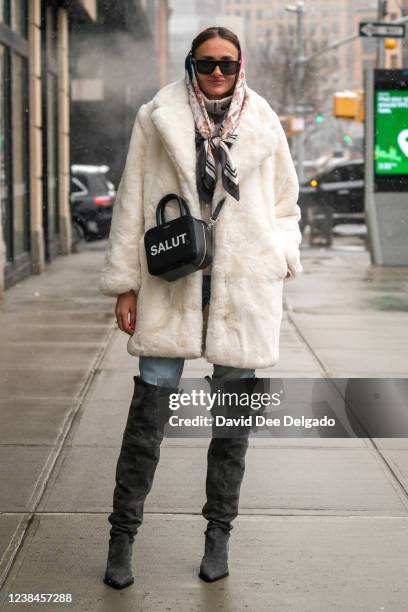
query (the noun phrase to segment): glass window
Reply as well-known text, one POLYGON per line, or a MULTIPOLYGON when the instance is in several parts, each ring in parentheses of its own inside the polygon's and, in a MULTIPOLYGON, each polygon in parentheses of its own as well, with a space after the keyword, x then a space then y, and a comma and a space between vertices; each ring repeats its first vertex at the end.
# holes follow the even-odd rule
POLYGON ((9 183, 7 175, 6 158, 6 119, 5 115, 6 109, 6 97, 9 85, 6 78, 5 67, 6 51, 4 46, 0 44, 0 186, 1 208, 2 230, 2 235, 6 245, 6 257, 7 261, 11 257, 10 222, 10 209, 8 200, 9 194, 9 183))
POLYGON ((28 221, 28 174, 27 169, 28 132, 27 67, 27 61, 17 53, 12 53, 11 72, 11 98, 13 102, 11 122, 11 134, 12 144, 11 148, 12 166, 12 198, 13 220, 13 259, 19 254, 29 250, 28 221))
POLYGON ((93 175, 93 187, 96 193, 105 194, 109 189, 107 182, 106 176, 104 174, 98 173, 93 175))
POLYGON ((349 167, 349 180, 353 181, 360 180, 364 179, 364 165, 362 164, 354 164, 350 166, 349 167))
POLYGON ((398 56, 397 54, 391 54, 391 67, 392 69, 396 69, 399 67, 398 56))
POLYGON ((87 191, 85 185, 77 178, 72 176, 71 181, 71 193, 76 193, 80 192, 87 191))
POLYGON ((10 25, 12 29, 23 37, 27 37, 27 0, 11 0, 10 7, 10 25))
POLYGON ((89 190, 89 181, 87 176, 83 174, 76 174, 77 179, 80 181, 85 188, 89 190))
POLYGON ((43 140, 45 157, 45 167, 43 187, 44 214, 43 218, 46 252, 46 260, 51 259, 58 246, 59 222, 59 193, 58 128, 58 80, 56 60, 56 43, 57 39, 56 22, 57 9, 55 5, 47 7, 46 12, 43 62, 43 87, 44 115, 44 136, 43 140))
POLYGON ((343 181, 347 182, 351 180, 353 180, 352 177, 352 166, 344 166, 341 170, 340 174, 341 178, 340 180, 343 181))
POLYGON ((46 14, 46 44, 47 52, 52 58, 57 59, 57 15, 56 11, 52 7, 48 7, 46 14))
POLYGON ((58 134, 57 131, 57 106, 57 77, 51 73, 48 73, 47 78, 47 173, 48 207, 48 238, 52 240, 58 232, 58 186, 57 182, 58 176, 57 143, 58 134))
POLYGON ((339 182, 343 180, 342 177, 342 168, 336 168, 331 171, 322 177, 321 180, 322 183, 326 183, 339 182))

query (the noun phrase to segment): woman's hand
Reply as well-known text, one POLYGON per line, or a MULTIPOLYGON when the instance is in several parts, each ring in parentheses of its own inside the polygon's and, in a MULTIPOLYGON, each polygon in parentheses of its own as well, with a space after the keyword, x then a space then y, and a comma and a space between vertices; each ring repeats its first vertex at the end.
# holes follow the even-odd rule
POLYGON ((128 291, 128 292, 118 295, 115 311, 117 322, 120 330, 130 335, 133 335, 135 329, 136 321, 137 295, 133 290, 128 291))

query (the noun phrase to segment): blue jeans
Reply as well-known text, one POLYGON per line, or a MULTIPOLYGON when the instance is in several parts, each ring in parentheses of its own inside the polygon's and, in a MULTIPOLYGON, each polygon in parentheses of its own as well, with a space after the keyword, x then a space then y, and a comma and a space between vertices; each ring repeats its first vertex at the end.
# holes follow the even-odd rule
MULTIPOLYGON (((181 357, 170 358, 168 357, 160 357, 140 356, 139 361, 140 378, 148 383, 155 385, 174 384, 174 386, 178 386, 183 371, 185 358, 181 357)), ((236 367, 213 364, 213 377, 226 379, 247 378, 255 378, 255 369, 236 368, 236 367)), ((203 276, 202 295, 202 307, 210 303, 211 291, 211 276, 203 276)))

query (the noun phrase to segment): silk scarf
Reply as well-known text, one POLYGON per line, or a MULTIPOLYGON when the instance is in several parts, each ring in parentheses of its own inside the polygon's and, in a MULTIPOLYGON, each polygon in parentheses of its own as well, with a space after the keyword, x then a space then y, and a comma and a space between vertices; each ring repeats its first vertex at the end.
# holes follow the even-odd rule
POLYGON ((219 129, 218 135, 215 135, 215 126, 208 114, 205 106, 201 90, 198 84, 190 50, 185 61, 185 78, 189 100, 196 127, 196 148, 198 149, 196 171, 197 187, 200 198, 205 202, 211 202, 213 197, 217 178, 217 162, 221 164, 221 172, 223 187, 235 200, 239 201, 239 179, 238 172, 232 157, 230 150, 238 135, 240 122, 249 100, 249 93, 246 83, 244 65, 244 59, 242 55, 239 72, 235 84, 231 102, 219 129))

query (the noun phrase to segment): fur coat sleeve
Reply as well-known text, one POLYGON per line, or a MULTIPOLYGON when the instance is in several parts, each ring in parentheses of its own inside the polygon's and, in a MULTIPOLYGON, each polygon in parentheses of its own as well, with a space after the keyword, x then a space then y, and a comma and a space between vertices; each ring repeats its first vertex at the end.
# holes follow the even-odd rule
POLYGON ((275 213, 277 233, 277 238, 284 252, 287 261, 289 278, 293 278, 303 273, 303 267, 300 261, 300 253, 299 249, 302 239, 302 235, 299 226, 299 222, 301 218, 301 210, 298 204, 299 190, 298 178, 284 130, 278 116, 272 111, 275 116, 275 127, 278 137, 275 159, 275 183, 274 187, 275 199, 275 213))
POLYGON ((146 138, 143 119, 147 104, 141 106, 137 114, 133 127, 124 170, 119 185, 113 209, 110 232, 103 266, 100 274, 99 289, 104 295, 115 296, 132 290, 137 294, 141 283, 141 275, 139 257, 139 241, 144 232, 143 205, 143 180, 145 169, 146 147, 146 138))

